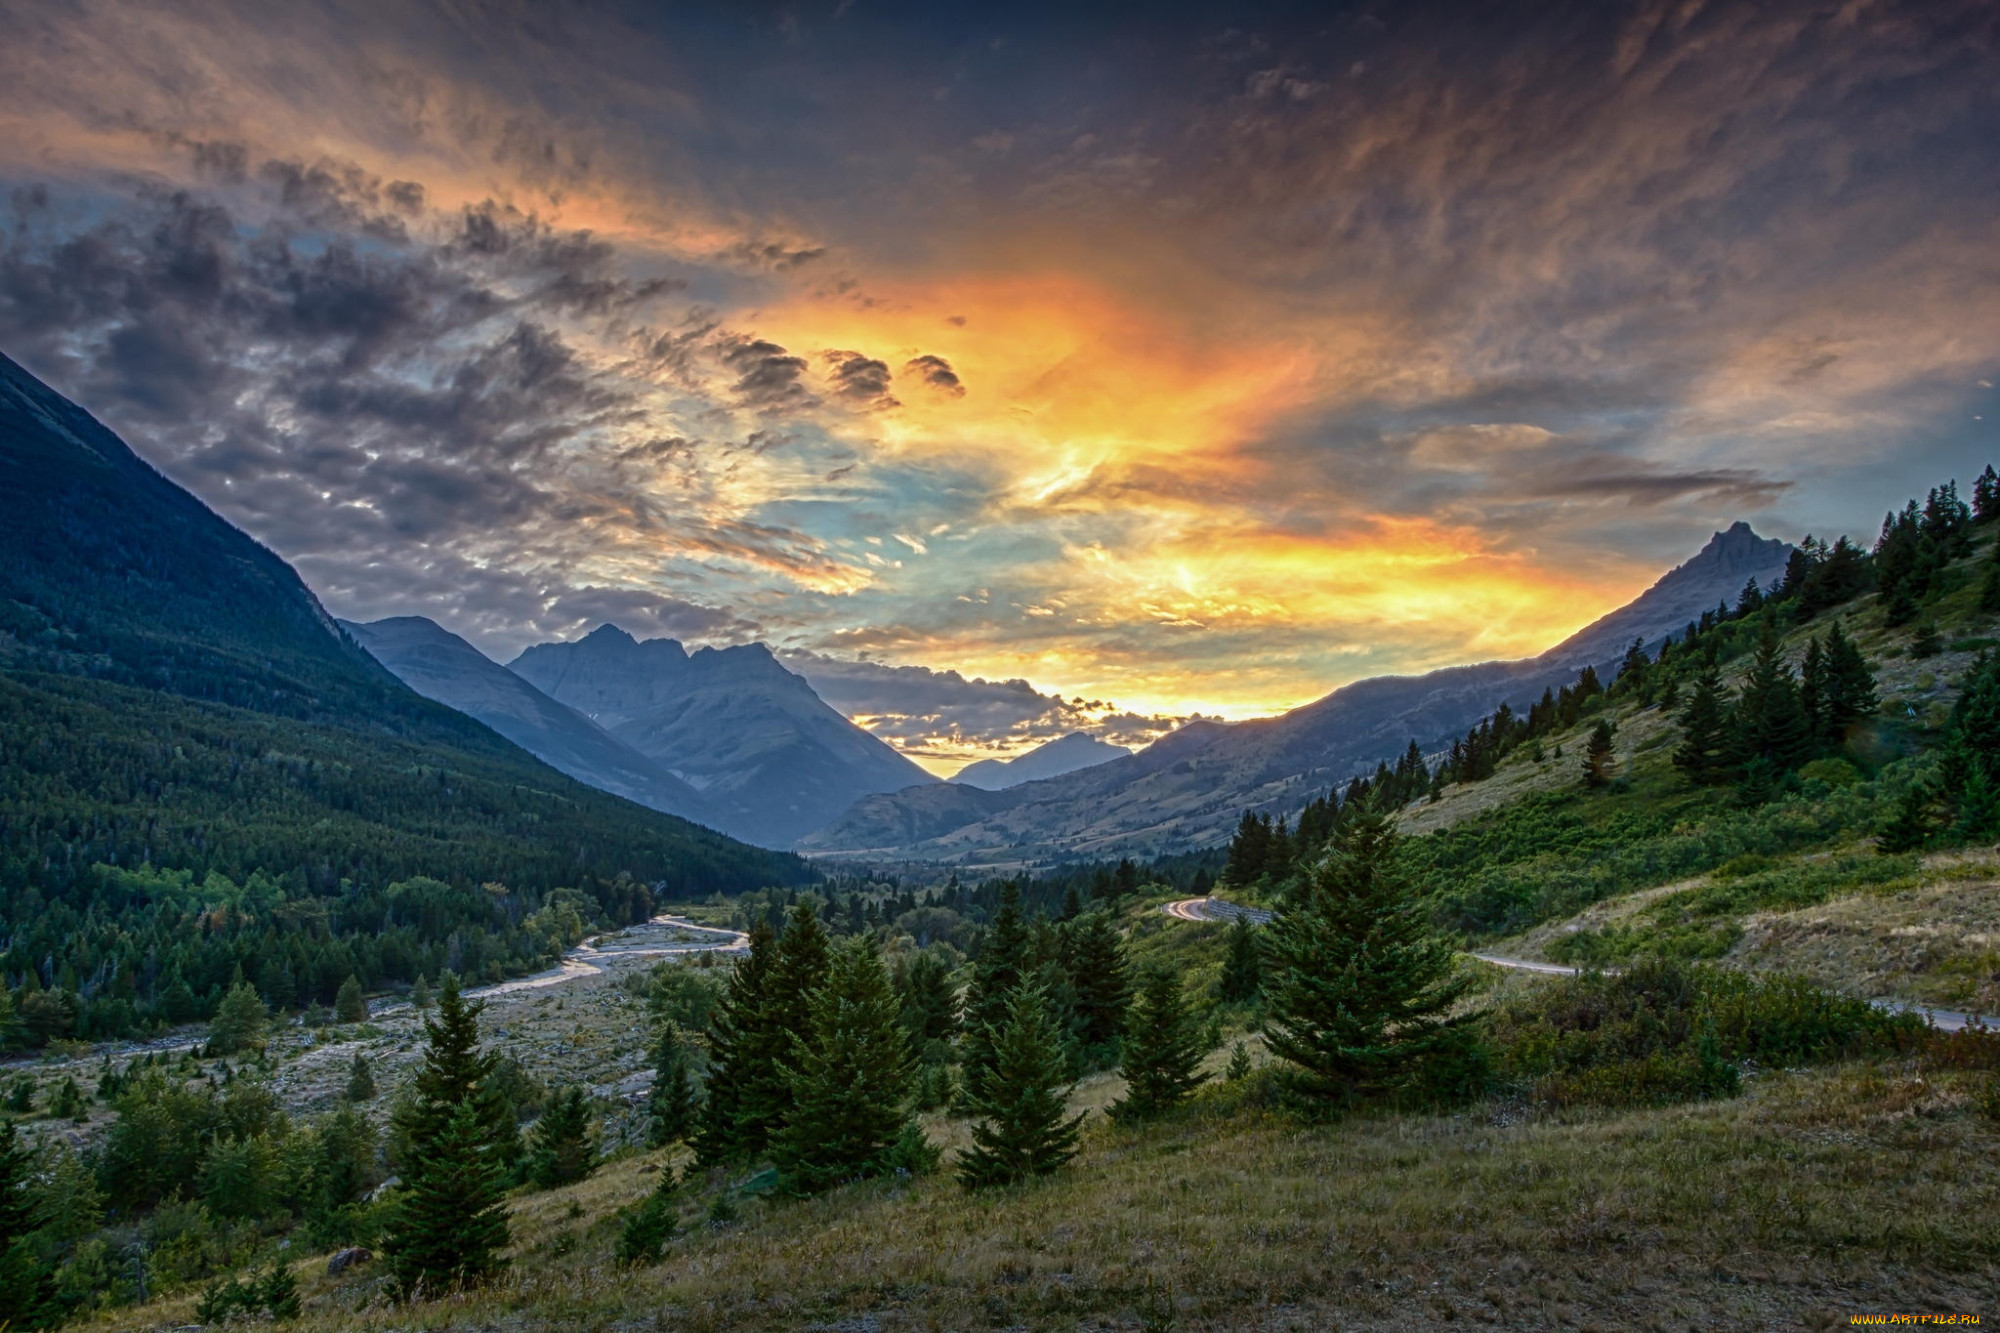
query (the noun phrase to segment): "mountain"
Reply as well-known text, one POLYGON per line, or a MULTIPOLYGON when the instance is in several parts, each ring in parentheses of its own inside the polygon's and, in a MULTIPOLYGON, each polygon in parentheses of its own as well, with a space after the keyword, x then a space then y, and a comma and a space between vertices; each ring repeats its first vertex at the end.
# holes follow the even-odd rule
POLYGON ((752 842, 778 848, 827 823, 859 798, 937 781, 886 744, 857 727, 821 700, 805 680, 784 668, 761 643, 691 653, 671 638, 638 642, 616 626, 604 625, 576 642, 543 644, 528 648, 508 667, 554 700, 575 709, 623 743, 693 787, 714 813, 717 828, 752 842))
POLYGON ((1535 658, 1448 668, 1412 677, 1382 677, 1356 682, 1282 716, 1233 724, 1194 722, 1129 757, 995 792, 984 806, 947 802, 930 789, 867 799, 797 844, 807 853, 886 855, 914 859, 1010 862, 1067 856, 1146 855, 1193 849, 1225 840, 1244 808, 1289 809, 1402 751, 1412 737, 1429 753, 1447 745, 1504 700, 1523 708, 1546 689, 1571 681, 1585 663, 1607 671, 1635 637, 1653 646, 1720 601, 1733 603, 1748 578, 1767 585, 1782 574, 1790 546, 1761 538, 1741 522, 1713 536, 1700 553, 1664 576, 1642 595, 1535 658))
POLYGON ((1130 748, 1107 743, 1080 732, 1066 735, 1010 760, 984 760, 968 765, 949 780, 953 783, 993 791, 1001 790, 1029 782, 1058 776, 1131 755, 1130 748))
MULTIPOLYGON (((241 883, 261 873, 297 902, 299 929, 332 930, 328 916, 391 882, 421 876, 477 890, 484 881, 539 895, 564 887, 588 891, 612 917, 638 910, 644 884, 694 896, 810 877, 807 867, 574 782, 476 721, 415 694, 340 630, 289 566, 141 460, 117 436, 12 361, 0 356, 0 763, 0 916, 30 910, 36 928, 67 913, 108 922, 124 909, 98 896, 106 866, 185 871, 197 887, 213 872, 241 883)), ((92 943, 98 961, 118 956, 111 944, 92 943)))
POLYGON ((340 621, 341 627, 403 682, 418 693, 480 721, 551 766, 588 785, 660 811, 701 823, 714 823, 714 816, 695 789, 613 737, 575 710, 548 697, 530 683, 425 617, 409 616, 364 623, 340 621))

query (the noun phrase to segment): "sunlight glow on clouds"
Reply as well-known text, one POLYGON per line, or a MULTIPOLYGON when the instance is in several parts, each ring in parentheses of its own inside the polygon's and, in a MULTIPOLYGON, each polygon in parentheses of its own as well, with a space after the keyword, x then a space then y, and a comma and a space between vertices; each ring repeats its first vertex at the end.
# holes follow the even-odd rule
POLYGON ((1077 726, 1137 745, 1193 712, 1239 718, 1301 704, 1355 677, 1536 652, 1621 602, 1737 517, 1778 535, 1873 530, 1875 496, 1976 470, 1994 451, 1988 388, 2000 357, 2000 17, 1974 0, 1825 10, 1806 4, 1339 7, 1302 26, 1253 4, 1222 22, 1161 11, 1119 27, 1069 8, 909 25, 861 6, 747 7, 658 18, 610 7, 377 3, 7 6, 12 41, 0 51, 0 346, 125 432, 140 451, 295 563, 339 615, 427 614, 500 656, 613 619, 636 634, 771 643, 845 692, 841 705, 934 767, 1021 749, 1077 726))

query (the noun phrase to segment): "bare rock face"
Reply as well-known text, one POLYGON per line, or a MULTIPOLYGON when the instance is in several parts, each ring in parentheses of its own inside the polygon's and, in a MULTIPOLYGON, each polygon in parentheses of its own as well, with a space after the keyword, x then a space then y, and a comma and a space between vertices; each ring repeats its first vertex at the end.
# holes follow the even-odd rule
POLYGON ((371 1251, 364 1247, 348 1247, 337 1252, 329 1258, 327 1266, 327 1276, 337 1276, 349 1269, 372 1261, 374 1257, 371 1251))

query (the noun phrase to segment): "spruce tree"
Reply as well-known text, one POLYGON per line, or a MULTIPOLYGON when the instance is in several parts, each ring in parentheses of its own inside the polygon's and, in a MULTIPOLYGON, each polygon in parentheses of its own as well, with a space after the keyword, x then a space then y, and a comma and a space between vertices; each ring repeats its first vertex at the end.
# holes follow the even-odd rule
POLYGON ((1232 1082, 1240 1082, 1252 1072, 1252 1066, 1245 1042, 1239 1040, 1234 1045, 1230 1059, 1224 1073, 1225 1080, 1232 1082))
POLYGON ((420 1013, 428 1009, 434 1001, 428 981, 419 973, 413 984, 410 996, 413 1007, 420 1013))
POLYGON ((1007 998, 1003 1019, 987 1040, 993 1060, 977 1072, 971 1096, 972 1111, 982 1119, 972 1128, 973 1146, 962 1151, 955 1166, 959 1182, 971 1189, 1012 1184, 1057 1171, 1075 1156, 1083 1114, 1067 1116, 1066 1057, 1038 986, 1020 985, 1007 998))
POLYGON ((658 1263, 666 1244, 678 1232, 680 1185, 670 1165, 662 1168, 656 1187, 643 1202, 625 1215, 617 1250, 619 1262, 629 1265, 658 1263))
POLYGON ((1095 1058, 1106 1058, 1124 1032, 1126 1012, 1131 999, 1131 983, 1123 943, 1110 911, 1102 908, 1087 913, 1071 925, 1067 964, 1074 996, 1075 1030, 1080 1044, 1095 1058))
POLYGON ((943 1059, 947 1045, 958 1032, 958 997, 952 979, 952 966, 942 954, 928 949, 903 957, 894 975, 903 1026, 913 1053, 920 1059, 935 1062, 943 1059))
POLYGON ((1813 726, 1805 711, 1795 676, 1783 657, 1777 636, 1767 627, 1761 638, 1752 664, 1732 711, 1730 745, 1732 759, 1739 771, 1747 770, 1756 760, 1764 760, 1773 778, 1783 777, 1809 758, 1814 747, 1813 726))
POLYGON ((1874 712, 1878 705, 1875 679, 1860 651, 1845 634, 1837 620, 1826 631, 1817 721, 1821 728, 1822 739, 1829 743, 1838 743, 1854 723, 1874 712))
POLYGON ((364 997, 357 977, 350 973, 339 987, 335 1002, 335 1016, 338 1022, 345 1024, 363 1022, 369 1015, 368 1005, 364 997))
POLYGON ((1877 851, 1884 855, 1904 854, 1922 849, 1937 832, 1937 822, 1933 813, 1936 803, 1936 797, 1922 782, 1911 783, 1899 799, 1895 810, 1889 821, 1877 834, 1877 851))
POLYGON ((29 1237, 38 1227, 38 1187, 33 1156, 19 1140, 13 1123, 0 1121, 0 1329, 42 1327, 42 1317, 52 1292, 51 1275, 38 1258, 29 1237))
POLYGON ((1464 1037, 1461 1021, 1449 1016, 1471 983, 1457 971, 1453 945, 1432 931, 1424 907, 1394 867, 1395 832, 1380 816, 1369 811, 1344 826, 1317 867, 1284 901, 1265 933, 1267 1044, 1272 1053, 1296 1067, 1289 1081, 1300 1094, 1320 1103, 1340 1104, 1405 1081, 1424 1058, 1456 1050, 1464 1037))
POLYGON ((1694 783, 1706 785, 1722 781, 1727 774, 1729 723, 1718 672, 1711 663, 1698 674, 1680 719, 1684 739, 1672 756, 1672 762, 1694 783))
POLYGON ((482 1142, 492 1162, 509 1173, 520 1156, 520 1143, 514 1108, 500 1080, 500 1057, 479 1051, 478 1019, 484 1004, 463 1000, 456 975, 447 972, 439 989, 435 1017, 425 1017, 425 1056, 405 1098, 391 1115, 399 1168, 405 1155, 421 1159, 428 1144, 437 1141, 462 1104, 470 1104, 482 1130, 482 1142))
POLYGON ((835 949, 825 983, 813 994, 811 1017, 790 1073, 791 1097, 787 1118, 774 1146, 773 1157, 787 1183, 801 1192, 815 1192, 854 1178, 881 1173, 910 1116, 913 1065, 893 989, 870 939, 856 938, 835 949))
POLYGON ((2000 538, 1996 538, 1991 556, 1986 562, 1982 578, 1979 605, 1980 611, 1988 613, 2000 613, 2000 538))
POLYGON ((1253 928, 1246 917, 1238 916, 1230 928, 1219 988, 1221 999, 1226 1002, 1245 1002, 1257 997, 1261 984, 1261 958, 1253 928))
POLYGON ((376 1180, 377 1135, 369 1120, 350 1104, 337 1106, 320 1124, 311 1174, 318 1191, 316 1210, 322 1218, 330 1217, 342 1209, 360 1203, 376 1180))
POLYGON ((994 1035, 1005 1021, 1011 992, 1022 982, 1028 969, 1029 933, 1021 912, 1018 885, 1010 881, 1002 886, 998 907, 976 957, 963 1008, 961 1051, 964 1105, 970 1108, 985 1071, 991 1068, 995 1057, 994 1035))
POLYGON ((346 1090, 346 1098, 353 1103, 363 1103, 373 1100, 378 1093, 369 1063, 363 1054, 357 1051, 350 1066, 350 1075, 346 1090))
POLYGON ((1594 788, 1608 785, 1611 779, 1614 744, 1613 732, 1608 719, 1599 719, 1587 738, 1583 763, 1583 777, 1586 785, 1594 788))
POLYGON ((684 1034, 669 1020, 661 1024, 654 1044, 654 1076, 648 1098, 648 1141, 651 1147, 660 1148, 691 1139, 697 1131, 699 1109, 689 1049, 684 1034))
POLYGON ((1121 1073, 1128 1083, 1126 1095, 1109 1109, 1115 1119, 1137 1121, 1160 1115, 1185 1101, 1206 1078, 1198 1069, 1207 1049, 1204 1030, 1191 1009, 1177 974, 1164 967, 1155 967, 1146 975, 1132 1008, 1121 1073))
POLYGON ((736 1113, 739 1150, 748 1157, 766 1152, 784 1124, 792 1099, 788 1067, 811 1020, 812 997, 828 975, 831 942, 811 900, 801 898, 788 914, 783 935, 779 937, 764 990, 759 1023, 750 1029, 736 1051, 742 1090, 736 1113))
POLYGON ((473 1099, 454 1102, 435 1132, 421 1140, 407 1169, 404 1190, 395 1203, 383 1239, 383 1254, 398 1293, 407 1299, 425 1298, 485 1281, 503 1269, 510 1235, 504 1198, 506 1167, 496 1158, 484 1120, 473 1099))
POLYGON ((732 968, 710 1032, 710 1066, 701 1121, 694 1143, 697 1159, 704 1167, 740 1160, 763 1146, 761 1141, 752 1146, 742 1131, 743 1109, 760 1060, 766 1057, 770 1044, 766 992, 776 956, 777 940, 768 923, 754 922, 749 933, 749 953, 732 968))
POLYGON ((212 1055, 223 1056, 236 1054, 263 1045, 268 1017, 263 1000, 247 981, 238 981, 226 994, 211 1023, 208 1047, 212 1055))
POLYGON ((539 1188, 548 1189, 579 1182, 592 1174, 597 1164, 597 1145, 588 1094, 582 1085, 571 1084, 556 1094, 533 1127, 528 1143, 528 1176, 539 1188))
POLYGON ((1960 695, 1953 708, 1943 749, 1942 770, 1952 818, 1951 831, 1954 841, 1991 843, 2000 836, 2000 656, 1983 651, 1962 682, 1960 695))

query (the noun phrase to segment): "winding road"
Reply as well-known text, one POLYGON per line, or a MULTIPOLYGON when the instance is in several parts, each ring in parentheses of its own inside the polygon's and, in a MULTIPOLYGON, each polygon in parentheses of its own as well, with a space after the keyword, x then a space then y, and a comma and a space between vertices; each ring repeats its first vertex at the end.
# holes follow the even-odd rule
MULTIPOLYGON (((1247 919, 1254 925, 1266 924, 1273 914, 1266 910, 1247 907, 1211 897, 1181 899, 1162 906, 1162 910, 1168 917, 1191 922, 1220 922, 1247 919)), ((1895 1012, 1920 1014, 1940 1031, 1957 1031, 1981 1021, 1977 1016, 1888 998, 1872 998, 1868 1002, 1878 1008, 1895 1012)), ((1545 975, 1574 976, 1583 970, 1575 967, 1477 952, 1468 955, 1493 966, 1545 975)))

